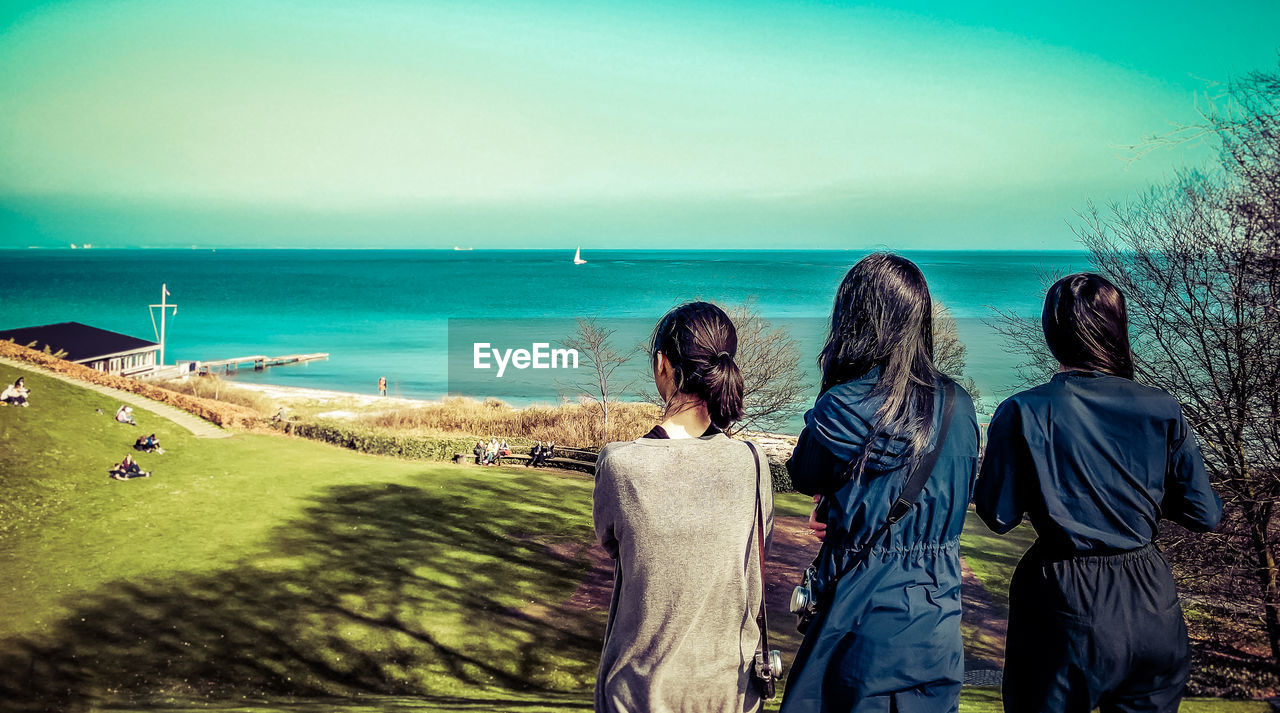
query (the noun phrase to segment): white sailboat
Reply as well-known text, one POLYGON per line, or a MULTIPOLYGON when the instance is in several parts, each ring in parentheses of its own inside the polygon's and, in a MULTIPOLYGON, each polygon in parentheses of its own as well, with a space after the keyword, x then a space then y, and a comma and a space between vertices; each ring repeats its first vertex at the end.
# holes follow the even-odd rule
POLYGON ((581 258, 581 251, 580 246, 577 247, 573 261, 575 265, 585 264, 587 261, 581 258))

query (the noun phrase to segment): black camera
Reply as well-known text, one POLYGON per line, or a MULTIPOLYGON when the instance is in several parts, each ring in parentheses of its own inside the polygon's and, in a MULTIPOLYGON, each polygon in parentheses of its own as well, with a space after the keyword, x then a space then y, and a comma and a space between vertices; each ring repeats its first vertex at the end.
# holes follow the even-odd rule
POLYGON ((753 676, 753 681, 763 700, 773 700, 776 696, 776 683, 782 673, 782 665, 780 651, 776 649, 766 651, 757 651, 754 659, 752 672, 753 676))
POLYGON ((797 629, 802 633, 806 632, 817 613, 818 603, 814 585, 817 580, 817 572, 815 566, 811 565, 805 571, 802 584, 794 588, 790 603, 790 611, 797 616, 797 629))

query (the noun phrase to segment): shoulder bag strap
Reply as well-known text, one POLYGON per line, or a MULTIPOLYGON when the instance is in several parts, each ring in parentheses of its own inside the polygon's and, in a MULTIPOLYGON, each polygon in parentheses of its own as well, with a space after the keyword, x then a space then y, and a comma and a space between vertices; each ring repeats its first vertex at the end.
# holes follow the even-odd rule
POLYGON ((954 410, 955 392, 954 382, 948 379, 943 390, 943 410, 939 429, 934 446, 919 460, 909 476, 903 490, 893 504, 886 520, 871 536, 857 558, 841 571, 841 574, 854 569, 869 556, 872 549, 893 525, 911 511, 938 460, 948 434, 954 410))
POLYGON ((751 441, 746 441, 755 461, 756 474, 755 495, 755 520, 756 538, 761 578, 761 594, 760 611, 757 620, 761 636, 761 650, 768 653, 769 647, 766 604, 765 552, 764 547, 765 539, 761 489, 761 459, 755 446, 751 441))
POLYGON ((888 524, 896 523, 910 511, 921 492, 936 464, 948 434, 954 410, 955 392, 954 382, 948 379, 945 385, 943 395, 943 411, 934 447, 923 456, 912 472, 902 492, 891 508, 888 518, 888 524))

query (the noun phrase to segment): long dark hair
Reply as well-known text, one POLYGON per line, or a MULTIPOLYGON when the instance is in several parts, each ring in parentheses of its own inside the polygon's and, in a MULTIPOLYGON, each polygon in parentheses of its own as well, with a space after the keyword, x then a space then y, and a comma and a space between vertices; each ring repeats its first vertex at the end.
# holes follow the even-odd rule
POLYGON ((659 352, 671 364, 677 391, 695 396, 705 403, 712 422, 717 428, 724 429, 743 416, 743 378, 734 358, 737 350, 736 329, 727 314, 718 306, 705 302, 691 302, 672 309, 660 320, 651 337, 650 355, 655 364, 659 352))
POLYGON ((854 473, 861 472, 877 436, 884 435, 908 439, 913 457, 923 453, 927 447, 933 419, 934 391, 939 374, 933 360, 933 322, 931 298, 925 278, 917 266, 905 258, 887 253, 872 253, 850 268, 835 295, 829 335, 817 361, 822 373, 822 391, 863 376, 878 366, 881 373, 870 395, 884 400, 875 414, 876 422, 854 473))
POLYGON ((1091 273, 1076 273, 1058 280, 1047 292, 1042 317, 1042 326, 1047 344, 1054 357, 1064 366, 1101 372, 1129 379, 1134 379, 1134 366, 1128 331, 1128 317, 1125 297, 1115 285, 1102 276, 1091 273))

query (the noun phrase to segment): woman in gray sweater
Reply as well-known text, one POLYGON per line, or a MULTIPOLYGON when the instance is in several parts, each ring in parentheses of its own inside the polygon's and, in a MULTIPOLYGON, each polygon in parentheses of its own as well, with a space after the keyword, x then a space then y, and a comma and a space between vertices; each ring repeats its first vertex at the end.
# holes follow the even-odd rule
POLYGON ((763 463, 758 476, 755 449, 724 434, 723 429, 742 417, 743 378, 734 360, 738 342, 732 322, 719 307, 696 301, 671 310, 655 328, 651 348, 656 387, 666 405, 662 423, 639 440, 606 444, 597 461, 593 516, 598 539, 615 561, 614 587, 595 694, 595 708, 601 712, 755 711, 761 701, 751 682, 752 665, 761 636, 756 622, 763 590, 757 524, 757 496, 761 504, 766 542, 772 526, 772 491, 768 468, 763 463))

